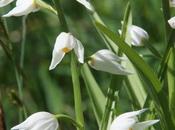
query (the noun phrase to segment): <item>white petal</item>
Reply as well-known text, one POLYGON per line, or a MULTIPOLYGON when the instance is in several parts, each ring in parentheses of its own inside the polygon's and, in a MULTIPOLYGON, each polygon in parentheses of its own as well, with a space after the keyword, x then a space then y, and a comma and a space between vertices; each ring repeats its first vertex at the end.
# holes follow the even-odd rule
POLYGON ((26 130, 30 129, 30 130, 35 127, 39 124, 42 124, 42 122, 52 121, 56 122, 53 120, 56 120, 53 115, 47 112, 39 112, 35 113, 28 117, 25 121, 18 125, 10 129, 13 130, 26 130))
POLYGON ((100 59, 108 59, 109 61, 112 60, 110 61, 115 61, 119 62, 125 59, 122 57, 120 57, 115 54, 111 51, 107 49, 103 49, 98 51, 91 57, 93 57, 94 55, 95 58, 100 59))
POLYGON ((75 47, 76 42, 74 37, 70 34, 72 33, 69 33, 61 32, 57 38, 56 41, 54 48, 54 49, 58 50, 62 50, 63 48, 67 48, 71 50, 75 47))
POLYGON ((56 51, 54 48, 52 55, 52 59, 49 69, 50 70, 54 69, 61 61, 63 58, 65 54, 63 51, 56 51))
POLYGON ((46 125, 45 129, 42 130, 57 130, 59 126, 58 122, 57 124, 57 119, 56 121, 51 123, 47 126, 46 125))
POLYGON ((91 60, 87 62, 89 63, 88 64, 93 68, 97 70, 103 71, 106 72, 113 74, 126 75, 131 74, 131 72, 127 71, 123 66, 118 63, 120 61, 124 59, 119 57, 109 50, 105 49, 101 50, 97 52, 91 56, 91 60))
POLYGON ((94 10, 93 6, 90 4, 91 3, 86 0, 76 0, 76 1, 85 6, 88 10, 93 12, 94 10))
POLYGON ((16 126, 15 125, 12 129, 11 127, 11 130, 21 130, 25 129, 23 130, 28 129, 25 124, 25 122, 24 122, 20 124, 16 126))
POLYGON ((133 25, 129 27, 129 31, 132 43, 131 41, 131 43, 135 46, 143 46, 144 45, 143 42, 144 40, 148 40, 149 38, 149 36, 147 32, 143 29, 137 26, 133 25))
POLYGON ((5 15, 2 16, 4 17, 17 16, 27 15, 32 12, 34 8, 33 5, 24 4, 24 5, 17 6, 10 11, 10 12, 5 15))
POLYGON ((147 110, 149 109, 143 109, 141 110, 129 112, 122 114, 116 118, 118 119, 125 118, 129 118, 136 117, 136 116, 141 114, 147 110))
POLYGON ((38 112, 36 113, 35 113, 30 116, 22 123, 10 129, 13 130, 56 130, 58 128, 58 124, 57 119, 54 117, 55 116, 47 112, 38 112), (49 129, 50 128, 54 128, 53 129, 49 129), (48 129, 44 129, 47 128, 48 128, 48 129), (51 125, 53 126, 50 126, 51 125))
POLYGON ((110 130, 129 130, 129 128, 132 128, 137 121, 137 120, 130 118, 127 118, 125 119, 118 120, 116 119, 115 118, 111 125, 110 128, 110 130))
POLYGON ((80 63, 84 63, 84 48, 82 44, 79 40, 76 39, 76 43, 74 49, 75 53, 77 56, 80 63))
POLYGON ((171 28, 175 29, 175 17, 173 17, 169 19, 168 22, 171 27, 171 28))
POLYGON ((3 7, 9 4, 15 0, 0 0, 0 7, 3 7))
POLYGON ((58 126, 58 122, 57 122, 56 118, 52 118, 54 117, 51 118, 47 120, 42 120, 32 127, 31 130, 57 130, 58 126))
POLYGON ((133 127, 132 126, 133 130, 143 130, 149 127, 150 126, 151 126, 157 123, 158 122, 160 121, 158 120, 149 120, 147 121, 136 123, 133 127))
POLYGON ((118 63, 113 61, 109 61, 105 60, 107 61, 103 60, 105 61, 101 60, 97 60, 93 59, 87 63, 89 64, 89 65, 96 70, 98 70, 106 72, 113 74, 121 75, 125 75, 132 74, 132 73, 128 71, 118 63))

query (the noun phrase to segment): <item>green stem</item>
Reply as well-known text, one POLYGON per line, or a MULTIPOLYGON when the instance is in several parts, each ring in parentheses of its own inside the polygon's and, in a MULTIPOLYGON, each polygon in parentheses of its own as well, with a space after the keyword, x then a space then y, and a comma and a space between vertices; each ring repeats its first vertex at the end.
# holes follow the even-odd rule
MULTIPOLYGON (((71 70, 72 76, 73 86, 74 96, 75 106, 75 110, 77 122, 79 122, 81 125, 84 126, 84 120, 82 107, 81 94, 80 87, 79 76, 77 64, 75 57, 75 55, 73 52, 71 55, 71 70)), ((85 128, 83 127, 82 128, 81 130, 82 130, 85 128)))
POLYGON ((166 44, 168 41, 168 37, 171 29, 170 26, 169 26, 167 21, 170 19, 170 13, 169 0, 162 0, 162 6, 164 19, 165 27, 165 40, 166 44))
MULTIPOLYGON (((77 122, 79 122, 82 126, 82 128, 77 127, 77 130, 83 130, 84 128, 84 120, 82 108, 81 94, 80 87, 79 75, 78 70, 77 63, 75 58, 75 54, 73 52, 71 55, 71 69, 73 85, 74 96, 75 108, 76 118, 77 122)), ((69 29, 66 21, 61 7, 60 2, 59 0, 53 0, 54 3, 56 7, 58 16, 61 26, 60 26, 62 31, 69 32, 69 29)))
POLYGON ((144 44, 150 51, 153 55, 159 59, 163 58, 162 57, 160 53, 150 44, 148 43, 144 43, 144 44))
POLYGON ((38 6, 44 9, 46 9, 52 12, 57 15, 57 11, 53 8, 51 7, 53 6, 51 6, 42 0, 37 0, 35 1, 38 6))
MULTIPOLYGON (((20 63, 20 69, 22 70, 24 65, 24 61, 25 51, 26 35, 26 22, 27 16, 23 16, 22 19, 22 35, 21 48, 20 63)), ((16 73, 17 79, 19 86, 19 94, 20 100, 24 101, 23 100, 23 91, 22 93, 23 89, 23 77, 17 74, 17 71, 16 73)))
POLYGON ((113 76, 111 82, 109 89, 107 93, 107 99, 106 104, 105 111, 103 115, 101 126, 101 129, 99 130, 106 130, 108 125, 109 120, 111 111, 112 109, 112 105, 115 98, 115 92, 120 90, 120 89, 119 85, 120 87, 122 83, 124 77, 120 75, 118 76, 113 76), (116 81, 118 85, 116 87, 116 81))
POLYGON ((69 121, 70 122, 75 126, 81 128, 82 128, 82 126, 72 118, 70 116, 61 114, 56 114, 58 115, 53 116, 59 120, 69 121))
POLYGON ((26 36, 26 24, 27 16, 28 15, 22 17, 22 35, 21 48, 20 62, 20 66, 22 70, 24 63, 25 50, 26 36))
POLYGON ((55 5, 57 11, 57 15, 59 19, 60 23, 61 27, 60 25, 61 31, 69 32, 69 29, 67 23, 65 19, 65 17, 63 13, 62 8, 60 4, 60 0, 53 0, 53 2, 55 5))
POLYGON ((163 56, 162 61, 160 65, 161 65, 160 68, 158 75, 158 77, 160 80, 161 82, 164 78, 165 74, 164 74, 167 67, 167 64, 170 52, 171 48, 171 46, 172 48, 174 44, 173 44, 175 40, 174 35, 175 37, 175 33, 174 29, 171 33, 168 43, 167 47, 163 56))

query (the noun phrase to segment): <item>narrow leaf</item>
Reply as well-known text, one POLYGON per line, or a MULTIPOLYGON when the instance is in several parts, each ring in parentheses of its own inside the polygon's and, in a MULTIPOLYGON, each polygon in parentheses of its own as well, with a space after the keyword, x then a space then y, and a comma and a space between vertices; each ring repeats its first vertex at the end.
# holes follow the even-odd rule
POLYGON ((171 48, 170 56, 168 61, 167 76, 168 85, 169 97, 169 110, 171 114, 171 117, 174 123, 175 126, 175 115, 174 117, 175 113, 175 48, 171 48))
POLYGON ((88 92, 91 103, 93 107, 93 110, 95 114, 95 116, 99 126, 100 126, 100 125, 102 118, 103 113, 104 111, 105 105, 104 101, 105 103, 105 97, 97 83, 92 74, 87 64, 84 64, 82 68, 82 75, 85 82, 86 87, 88 92))

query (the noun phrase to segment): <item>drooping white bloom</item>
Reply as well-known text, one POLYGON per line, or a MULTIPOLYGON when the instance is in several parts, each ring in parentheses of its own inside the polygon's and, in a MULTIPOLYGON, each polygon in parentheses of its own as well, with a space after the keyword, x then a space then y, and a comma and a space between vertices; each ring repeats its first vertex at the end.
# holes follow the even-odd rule
POLYGON ((143 29, 137 26, 133 25, 132 24, 129 28, 129 32, 131 39, 131 44, 135 46, 143 46, 144 45, 144 41, 149 39, 149 36, 147 32, 143 29))
POLYGON ((125 113, 120 115, 116 118, 115 118, 110 127, 110 130, 143 130, 156 123, 160 121, 158 120, 150 120, 142 122, 138 122, 138 120, 137 116, 141 114, 147 110, 148 109, 142 109, 142 110, 130 112, 125 113))
POLYGON ((13 130, 57 130, 58 126, 59 126, 57 120, 54 116, 54 115, 47 112, 39 112, 35 113, 28 117, 25 121, 18 125, 10 129, 13 130))
POLYGON ((55 44, 52 54, 52 59, 49 69, 50 70, 54 69, 61 61, 66 53, 67 53, 73 49, 74 49, 75 53, 77 56, 80 63, 84 63, 84 48, 81 42, 77 39, 70 33, 68 33, 62 32, 57 38, 55 44))
POLYGON ((103 71, 106 72, 113 74, 125 75, 130 74, 132 73, 128 71, 121 65, 118 63, 120 62, 125 59, 123 58, 122 58, 116 55, 112 52, 110 50, 104 49, 98 51, 90 57, 90 60, 88 62, 89 65, 93 68, 97 70, 103 71))
POLYGON ((15 0, 0 0, 0 7, 3 7, 9 4, 15 0))
POLYGON ((169 19, 168 22, 171 27, 171 28, 175 29, 175 17, 173 17, 169 19))
POLYGON ((4 17, 19 16, 27 15, 32 12, 35 12, 39 10, 39 7, 37 5, 35 0, 17 0, 16 5, 16 7, 15 7, 10 11, 6 14, 2 16, 4 17))
POLYGON ((94 12, 94 9, 90 2, 87 0, 75 0, 78 2, 83 5, 90 11, 94 12))

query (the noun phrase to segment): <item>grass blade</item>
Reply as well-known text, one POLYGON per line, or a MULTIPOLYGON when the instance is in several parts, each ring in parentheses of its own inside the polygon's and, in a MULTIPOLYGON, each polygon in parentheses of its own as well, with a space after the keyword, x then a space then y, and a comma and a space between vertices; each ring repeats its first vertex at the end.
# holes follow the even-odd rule
POLYGON ((105 102, 104 104, 105 98, 105 97, 97 83, 92 74, 87 64, 84 64, 82 68, 82 75, 87 89, 91 103, 93 107, 93 111, 94 111, 97 122, 99 126, 100 126, 100 125, 102 118, 103 113, 105 108, 105 102))

